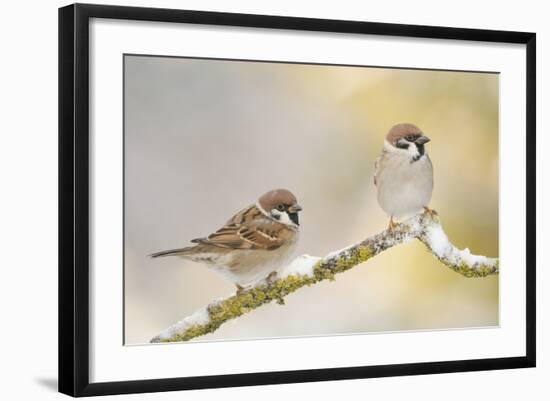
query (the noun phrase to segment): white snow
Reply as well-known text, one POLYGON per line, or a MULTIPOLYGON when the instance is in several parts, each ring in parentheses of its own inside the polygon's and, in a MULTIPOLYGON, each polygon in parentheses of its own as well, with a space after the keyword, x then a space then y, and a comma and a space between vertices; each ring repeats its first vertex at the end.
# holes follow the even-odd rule
POLYGON ((400 244, 408 244, 412 242, 416 237, 415 235, 411 235, 409 232, 409 234, 401 238, 396 238, 391 241, 391 244, 394 246, 400 244))
POLYGON ((207 324, 210 320, 210 318, 207 307, 203 307, 195 312, 191 315, 183 319, 175 324, 171 326, 159 335, 158 338, 162 340, 165 339, 167 340, 172 338, 174 335, 178 334, 183 335, 191 327, 197 325, 202 325, 207 324))
POLYGON ((458 255, 467 265, 472 266, 478 263, 481 264, 491 264, 493 263, 489 259, 484 256, 476 255, 471 254, 469 249, 465 248, 464 250, 457 250, 458 255))
POLYGON ((308 255, 301 255, 293 260, 290 264, 283 268, 278 272, 278 278, 285 278, 291 275, 308 276, 314 276, 313 268, 315 265, 321 258, 308 255))
POLYGON ((343 253, 347 251, 355 245, 353 245, 328 253, 325 257, 326 259, 330 259, 332 258, 341 256, 343 253))
POLYGON ((441 226, 436 224, 430 224, 426 229, 426 237, 429 243, 432 250, 438 257, 442 258, 447 257, 453 248, 441 226))
POLYGON ((407 226, 408 224, 410 235, 411 233, 411 238, 412 240, 412 236, 416 236, 417 234, 421 232, 422 228, 420 221, 420 215, 418 215, 406 221, 407 226))
POLYGON ((451 263, 457 265, 464 263, 470 267, 474 267, 480 264, 494 265, 495 261, 496 260, 483 256, 471 254, 470 250, 467 248, 460 250, 451 244, 443 230, 439 224, 430 224, 426 229, 426 238, 432 251, 440 258, 445 259, 451 263))

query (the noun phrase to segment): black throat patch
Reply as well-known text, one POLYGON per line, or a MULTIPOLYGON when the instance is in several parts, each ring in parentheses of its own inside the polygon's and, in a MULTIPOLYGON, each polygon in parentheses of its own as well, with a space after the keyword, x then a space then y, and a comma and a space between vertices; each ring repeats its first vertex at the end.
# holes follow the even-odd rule
POLYGON ((299 220, 298 213, 288 213, 290 220, 297 225, 299 225, 299 220))
POLYGON ((425 151, 424 144, 415 144, 417 143, 413 144, 416 146, 418 151, 418 155, 414 156, 411 161, 411 163, 418 161, 425 153, 425 151))

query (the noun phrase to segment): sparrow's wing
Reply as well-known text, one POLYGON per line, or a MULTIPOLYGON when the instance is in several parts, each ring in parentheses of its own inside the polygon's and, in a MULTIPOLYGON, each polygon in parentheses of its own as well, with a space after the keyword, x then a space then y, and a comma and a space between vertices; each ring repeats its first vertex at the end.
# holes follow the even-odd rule
POLYGON ((279 229, 276 224, 271 223, 256 206, 252 205, 238 213, 229 220, 226 225, 210 235, 206 238, 195 239, 192 242, 216 246, 224 248, 250 250, 273 250, 278 248, 284 244, 285 240, 277 235, 279 229))
POLYGON ((377 178, 380 161, 380 157, 379 157, 375 160, 374 169, 374 184, 376 187, 377 183, 377 178))

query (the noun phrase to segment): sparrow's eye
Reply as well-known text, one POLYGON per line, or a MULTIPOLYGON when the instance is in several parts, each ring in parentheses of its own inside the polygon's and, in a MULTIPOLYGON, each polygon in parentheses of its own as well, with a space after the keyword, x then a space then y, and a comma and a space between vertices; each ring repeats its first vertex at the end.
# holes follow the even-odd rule
POLYGON ((416 140, 416 136, 410 135, 408 136, 406 136, 405 139, 410 142, 414 142, 416 140))
POLYGON ((280 211, 284 211, 285 209, 285 208, 284 204, 279 204, 277 207, 278 210, 280 211))

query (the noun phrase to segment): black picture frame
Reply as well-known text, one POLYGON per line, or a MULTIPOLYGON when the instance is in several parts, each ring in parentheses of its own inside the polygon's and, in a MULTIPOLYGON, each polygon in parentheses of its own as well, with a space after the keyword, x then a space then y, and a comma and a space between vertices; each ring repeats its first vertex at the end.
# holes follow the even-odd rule
POLYGON ((535 177, 536 63, 536 33, 393 24, 275 16, 99 5, 75 4, 59 8, 59 391, 72 396, 85 396, 243 386, 411 375, 534 367, 536 359, 535 277, 536 221, 535 177), (89 105, 88 101, 89 91, 89 20, 93 18, 171 22, 179 23, 344 33, 524 44, 526 48, 526 148, 527 152, 526 179, 526 237, 526 351, 525 356, 515 357, 388 365, 222 375, 95 383, 89 383, 89 192, 89 105))

